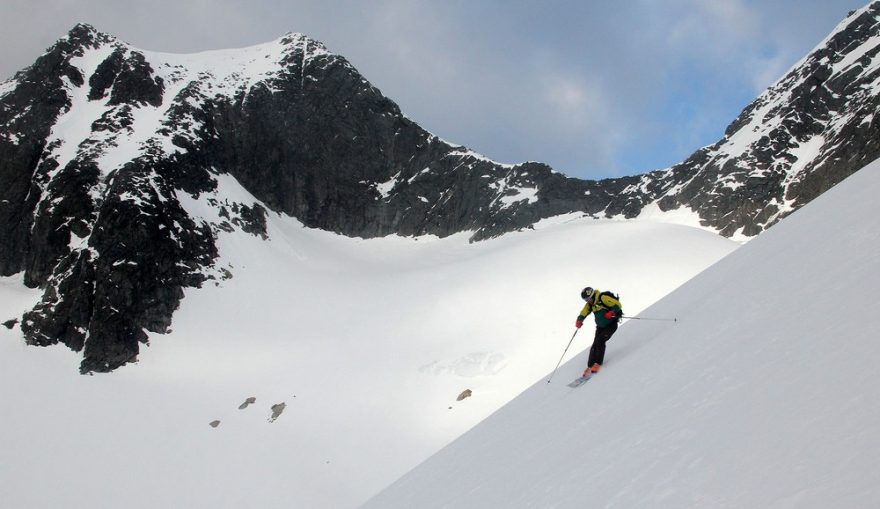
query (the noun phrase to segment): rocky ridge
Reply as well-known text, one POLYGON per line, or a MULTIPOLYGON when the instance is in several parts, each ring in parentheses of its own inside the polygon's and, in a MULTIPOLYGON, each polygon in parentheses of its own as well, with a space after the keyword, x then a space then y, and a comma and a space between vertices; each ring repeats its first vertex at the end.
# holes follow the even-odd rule
POLYGON ((109 371, 135 359, 147 332, 166 332, 185 288, 231 276, 230 268, 217 266, 217 236, 234 232, 265 237, 267 213, 287 214, 309 226, 352 236, 415 235, 470 232, 475 242, 529 226, 543 218, 574 212, 597 217, 635 218, 649 207, 669 212, 685 207, 698 214, 703 225, 730 237, 754 236, 878 156, 876 124, 880 2, 854 12, 808 56, 741 113, 718 143, 704 148, 671 169, 638 176, 592 181, 569 178, 538 162, 504 166, 424 131, 341 57, 307 37, 294 33, 252 48, 175 56, 139 50, 87 25, 78 25, 27 69, 0 86, 0 275, 23 273, 26 285, 45 289, 41 303, 22 317, 20 326, 30 344, 47 345, 59 342, 83 353, 82 372, 109 371), (240 185, 251 198, 224 193, 223 181, 240 185))

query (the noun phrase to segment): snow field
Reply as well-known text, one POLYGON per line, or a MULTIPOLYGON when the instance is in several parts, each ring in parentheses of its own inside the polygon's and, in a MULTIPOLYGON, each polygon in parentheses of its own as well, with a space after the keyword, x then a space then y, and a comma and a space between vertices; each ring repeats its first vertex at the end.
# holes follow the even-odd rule
MULTIPOLYGON (((187 291, 168 335, 150 335, 151 347, 141 349, 140 362, 108 375, 78 376, 79 356, 62 347, 24 348, 19 329, 0 328, 0 405, 9 410, 0 427, 0 447, 16 460, 0 467, 0 490, 12 506, 43 507, 150 507, 355 507, 474 425, 552 369, 571 335, 586 284, 618 291, 628 313, 637 312, 738 246, 703 230, 646 222, 598 221, 568 216, 540 223, 537 229, 469 245, 466 234, 446 238, 353 239, 304 228, 292 219, 269 214, 269 241, 239 231, 220 234, 218 268, 228 268, 234 277, 187 291), (282 415, 270 425, 270 407, 283 401, 287 406, 282 415), (474 396, 457 403, 456 396, 470 388, 474 396), (250 396, 258 400, 243 411, 237 407, 250 396)), ((16 279, 6 279, 2 295, 19 303, 4 314, 18 317, 39 295, 18 290, 16 279)), ((219 196, 250 205, 252 198, 230 178, 221 178, 219 196)), ((182 200, 190 215, 211 219, 206 194, 198 200, 182 200)), ((569 358, 590 345, 590 332, 578 336, 569 353, 569 358)))
POLYGON ((880 163, 875 162, 643 311, 645 316, 678 317, 675 323, 643 321, 626 323, 609 344, 605 370, 579 389, 568 389, 563 382, 577 377, 586 359, 583 352, 559 370, 560 383, 539 382, 369 502, 365 507, 688 507, 873 507, 880 496, 880 476, 873 464, 880 453, 880 410, 876 366, 880 363, 878 297, 880 257, 880 207, 875 198, 880 186, 880 163))

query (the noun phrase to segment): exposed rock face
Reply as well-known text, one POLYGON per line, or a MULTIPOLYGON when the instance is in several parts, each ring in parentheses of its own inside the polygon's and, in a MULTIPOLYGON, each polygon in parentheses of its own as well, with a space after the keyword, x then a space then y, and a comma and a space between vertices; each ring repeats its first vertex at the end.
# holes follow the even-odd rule
POLYGON ((688 206, 706 225, 727 236, 754 236, 878 156, 878 124, 874 119, 878 98, 878 2, 852 14, 809 56, 747 108, 729 127, 723 139, 670 169, 638 176, 592 181, 569 178, 538 162, 504 166, 435 137, 407 118, 344 59, 317 42, 296 34, 253 48, 188 56, 161 55, 135 49, 86 25, 78 25, 32 65, 0 88, 0 276, 24 272, 26 285, 44 289, 43 301, 21 318, 27 341, 38 346, 61 342, 83 354, 82 372, 109 371, 135 359, 147 332, 166 332, 186 287, 197 287, 210 279, 230 276, 227 268, 215 267, 217 235, 237 231, 267 239, 268 213, 288 214, 313 227, 359 236, 472 233, 473 241, 528 227, 544 218, 573 211, 598 217, 637 217, 649 204, 666 211, 688 206), (232 179, 257 200, 243 204, 218 192, 220 183, 232 179), (193 203, 212 209, 212 218, 195 212, 193 203))
POLYGON ((26 285, 46 288, 42 302, 23 316, 21 326, 29 343, 37 345, 63 343, 84 354, 82 371, 107 371, 136 359, 139 343, 147 341, 145 331, 165 332, 186 286, 198 286, 205 278, 202 271, 217 255, 210 226, 194 222, 177 201, 177 190, 204 191, 212 187, 208 172, 189 163, 189 154, 167 156, 147 141, 143 149, 118 168, 105 174, 98 165, 105 148, 131 129, 132 109, 162 104, 162 79, 153 77, 143 55, 126 50, 130 55, 122 60, 123 48, 111 38, 81 24, 15 80, 20 84, 1 97, 0 122, 10 128, 0 140, 0 194, 0 225, 9 241, 0 245, 0 266, 6 275, 24 270, 26 285), (109 108, 90 125, 91 135, 72 148, 71 140, 53 136, 53 128, 72 113, 78 91, 88 89, 88 101, 105 100, 109 108), (115 48, 87 83, 81 69, 71 62, 108 45, 115 48), (108 85, 114 67, 119 73, 108 85))
POLYGON ((280 402, 282 403, 275 404, 271 406, 271 415, 267 421, 271 423, 274 422, 279 418, 286 408, 286 402, 280 402))
POLYGON ((852 13, 810 54, 743 111, 727 129, 724 138, 715 144, 700 150, 664 175, 653 175, 645 179, 662 183, 660 208, 666 210, 685 205, 698 212, 704 223, 729 236, 739 233, 748 237, 759 233, 880 156, 880 122, 874 118, 880 103, 880 48, 877 44, 880 31, 880 2, 873 2, 865 8, 852 13))

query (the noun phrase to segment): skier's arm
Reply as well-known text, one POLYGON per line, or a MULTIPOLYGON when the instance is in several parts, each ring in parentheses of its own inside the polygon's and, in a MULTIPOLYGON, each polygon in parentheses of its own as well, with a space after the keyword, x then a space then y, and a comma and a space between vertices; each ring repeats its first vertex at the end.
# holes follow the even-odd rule
POLYGON ((592 307, 591 304, 587 303, 582 309, 579 315, 580 320, 581 319, 586 319, 587 315, 588 317, 592 311, 592 307))
POLYGON ((604 318, 610 320, 619 319, 623 314, 622 310, 619 305, 607 310, 604 314, 604 318))
POLYGON ((576 327, 579 328, 583 325, 583 322, 588 315, 592 312, 592 307, 588 302, 584 307, 578 316, 576 320, 576 327))
POLYGON ((608 310, 604 312, 604 317, 610 320, 615 319, 619 319, 623 315, 622 306, 620 302, 612 297, 607 296, 603 296, 602 301, 603 304, 608 310))

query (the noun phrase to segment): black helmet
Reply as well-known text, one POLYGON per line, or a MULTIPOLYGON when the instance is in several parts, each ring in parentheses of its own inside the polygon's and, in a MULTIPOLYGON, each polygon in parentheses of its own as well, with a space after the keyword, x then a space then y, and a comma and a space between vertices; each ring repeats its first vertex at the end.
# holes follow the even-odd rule
POLYGON ((593 288, 588 286, 589 287, 584 288, 581 294, 582 299, 588 302, 593 298, 594 290, 593 288))

